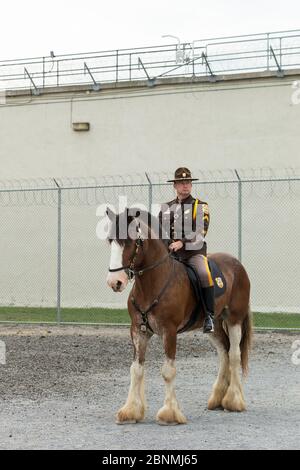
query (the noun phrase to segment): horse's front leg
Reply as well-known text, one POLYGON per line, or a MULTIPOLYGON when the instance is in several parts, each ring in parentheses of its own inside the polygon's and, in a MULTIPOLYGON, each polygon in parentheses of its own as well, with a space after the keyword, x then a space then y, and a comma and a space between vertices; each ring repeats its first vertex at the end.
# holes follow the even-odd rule
POLYGON ((131 335, 134 347, 134 360, 130 368, 131 380, 127 401, 123 407, 117 412, 116 419, 116 424, 128 424, 135 423, 144 419, 146 408, 146 404, 144 390, 144 370, 145 354, 148 341, 150 337, 147 332, 143 332, 136 326, 132 325, 131 330, 131 335))
POLYGON ((162 368, 162 373, 165 383, 165 398, 164 405, 158 412, 156 418, 159 424, 167 425, 178 424, 185 424, 187 421, 179 407, 175 392, 175 383, 176 369, 175 365, 176 345, 177 336, 176 334, 176 330, 172 331, 165 331, 163 338, 166 358, 162 368))

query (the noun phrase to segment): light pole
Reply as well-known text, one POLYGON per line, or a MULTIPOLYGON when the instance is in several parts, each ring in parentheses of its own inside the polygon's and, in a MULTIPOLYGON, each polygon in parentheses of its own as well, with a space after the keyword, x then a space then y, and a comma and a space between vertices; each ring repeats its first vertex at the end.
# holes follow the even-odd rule
POLYGON ((169 37, 177 40, 178 41, 178 45, 182 44, 181 43, 180 39, 176 36, 172 35, 163 35, 160 37, 165 38, 169 37))
POLYGON ((176 46, 176 64, 179 63, 183 63, 185 58, 184 55, 184 47, 185 46, 181 47, 181 42, 179 37, 172 35, 162 35, 162 38, 167 38, 167 37, 175 39, 179 42, 178 43, 176 46))

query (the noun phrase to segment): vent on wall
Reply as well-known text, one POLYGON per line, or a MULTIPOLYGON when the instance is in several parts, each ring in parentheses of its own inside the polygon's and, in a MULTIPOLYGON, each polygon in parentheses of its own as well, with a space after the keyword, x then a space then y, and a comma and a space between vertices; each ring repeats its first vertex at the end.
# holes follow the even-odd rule
POLYGON ((74 131, 89 131, 90 129, 90 123, 88 122, 73 122, 72 125, 74 131))

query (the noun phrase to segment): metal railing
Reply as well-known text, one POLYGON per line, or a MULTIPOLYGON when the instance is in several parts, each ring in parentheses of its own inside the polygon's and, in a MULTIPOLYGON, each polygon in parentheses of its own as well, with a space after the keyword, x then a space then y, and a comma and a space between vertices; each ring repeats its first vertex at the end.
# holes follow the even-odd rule
POLYGON ((197 40, 191 42, 149 47, 74 54, 56 55, 52 52, 50 56, 12 60, 0 61, 0 90, 23 89, 31 89, 33 94, 38 94, 48 87, 57 87, 69 85, 90 85, 92 90, 101 91, 101 84, 127 81, 148 80, 149 87, 155 85, 155 79, 167 77, 185 77, 189 78, 200 77, 207 77, 215 80, 218 75, 259 71, 272 71, 277 72, 279 76, 283 76, 286 70, 300 67, 300 30, 295 30, 197 40))

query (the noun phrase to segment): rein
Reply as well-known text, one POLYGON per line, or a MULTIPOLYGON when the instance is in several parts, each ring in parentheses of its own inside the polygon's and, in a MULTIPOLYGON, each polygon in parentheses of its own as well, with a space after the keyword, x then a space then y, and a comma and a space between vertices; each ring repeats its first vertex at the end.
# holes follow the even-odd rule
POLYGON ((162 259, 157 262, 145 267, 145 268, 137 270, 130 268, 130 267, 126 269, 130 275, 129 277, 132 276, 137 275, 141 276, 145 272, 154 268, 158 266, 164 262, 170 257, 172 253, 167 253, 162 259))

